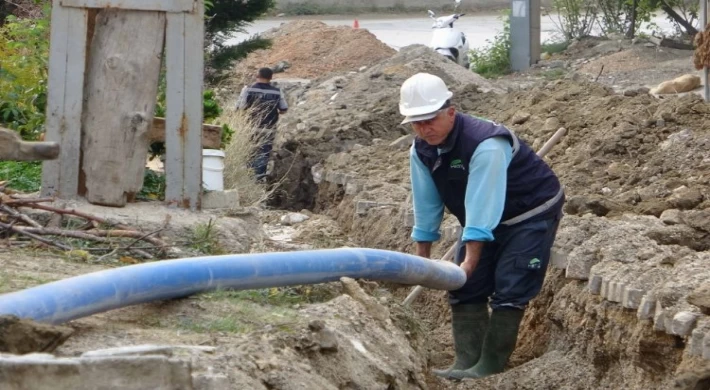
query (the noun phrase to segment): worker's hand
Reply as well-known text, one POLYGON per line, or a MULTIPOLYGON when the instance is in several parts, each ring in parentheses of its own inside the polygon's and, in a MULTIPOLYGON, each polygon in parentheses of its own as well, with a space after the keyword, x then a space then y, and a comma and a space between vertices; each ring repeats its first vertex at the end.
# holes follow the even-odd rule
POLYGON ((477 266, 478 260, 474 260, 467 257, 461 264, 460 267, 466 274, 468 280, 477 266))

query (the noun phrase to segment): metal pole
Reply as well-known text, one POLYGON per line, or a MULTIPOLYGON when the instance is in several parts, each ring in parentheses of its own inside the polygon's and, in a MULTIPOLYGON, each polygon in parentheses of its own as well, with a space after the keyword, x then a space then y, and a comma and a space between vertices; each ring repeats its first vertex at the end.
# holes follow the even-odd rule
MULTIPOLYGON (((699 33, 702 33, 705 29, 708 22, 707 17, 707 0, 700 0, 701 11, 700 24, 701 24, 699 33)), ((710 87, 708 84, 708 67, 704 65, 703 70, 703 79, 702 77, 704 87, 703 92, 703 96, 706 102, 710 99, 710 87)))

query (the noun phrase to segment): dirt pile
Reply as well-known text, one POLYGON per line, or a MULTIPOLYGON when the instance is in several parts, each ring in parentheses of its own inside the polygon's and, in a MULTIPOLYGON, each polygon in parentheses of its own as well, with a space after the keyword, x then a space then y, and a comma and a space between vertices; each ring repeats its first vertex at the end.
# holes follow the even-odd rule
POLYGON ((355 71, 362 67, 392 56, 396 51, 380 41, 371 33, 364 29, 355 29, 344 26, 330 26, 318 21, 293 21, 266 32, 262 36, 273 40, 271 49, 258 50, 239 63, 235 70, 238 79, 246 83, 251 82, 256 69, 265 66, 274 66, 285 60, 290 66, 282 73, 276 73, 274 78, 317 78, 333 72, 355 71))
POLYGON ((281 120, 275 148, 273 178, 283 181, 280 194, 275 198, 273 205, 282 208, 299 210, 314 207, 315 186, 310 168, 332 154, 356 149, 378 142, 390 141, 407 134, 409 129, 400 125, 401 117, 398 112, 399 87, 407 78, 418 72, 430 72, 438 75, 451 85, 478 86, 484 90, 502 92, 485 79, 445 59, 423 45, 414 45, 405 48, 392 57, 359 72, 342 74, 314 81, 311 85, 294 90, 288 95, 293 107, 281 120))

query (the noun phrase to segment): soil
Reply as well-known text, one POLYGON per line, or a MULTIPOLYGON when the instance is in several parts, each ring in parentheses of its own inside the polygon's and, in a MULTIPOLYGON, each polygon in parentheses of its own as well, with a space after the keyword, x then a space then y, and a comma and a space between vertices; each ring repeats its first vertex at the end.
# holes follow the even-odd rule
POLYGON ((356 71, 360 68, 390 57, 395 53, 394 49, 381 42, 371 33, 364 29, 355 29, 344 26, 329 26, 322 22, 305 20, 285 23, 278 28, 267 31, 261 36, 272 40, 272 47, 252 53, 246 60, 239 62, 235 70, 236 79, 245 84, 253 81, 253 76, 260 67, 273 67, 284 60, 291 66, 273 76, 277 80, 283 78, 317 78, 331 73, 351 71, 356 71))

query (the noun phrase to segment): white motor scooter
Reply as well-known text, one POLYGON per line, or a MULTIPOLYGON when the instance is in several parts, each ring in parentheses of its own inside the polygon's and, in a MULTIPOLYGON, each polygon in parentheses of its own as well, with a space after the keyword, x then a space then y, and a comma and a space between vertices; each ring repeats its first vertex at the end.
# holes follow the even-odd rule
MULTIPOLYGON (((464 33, 454 28, 454 24, 460 17, 466 15, 457 13, 447 16, 437 17, 433 11, 428 10, 428 14, 434 21, 432 28, 433 34, 429 47, 460 65, 468 69, 469 67, 469 44, 464 33)), ((462 0, 455 0, 455 6, 454 11, 456 11, 462 0)))

